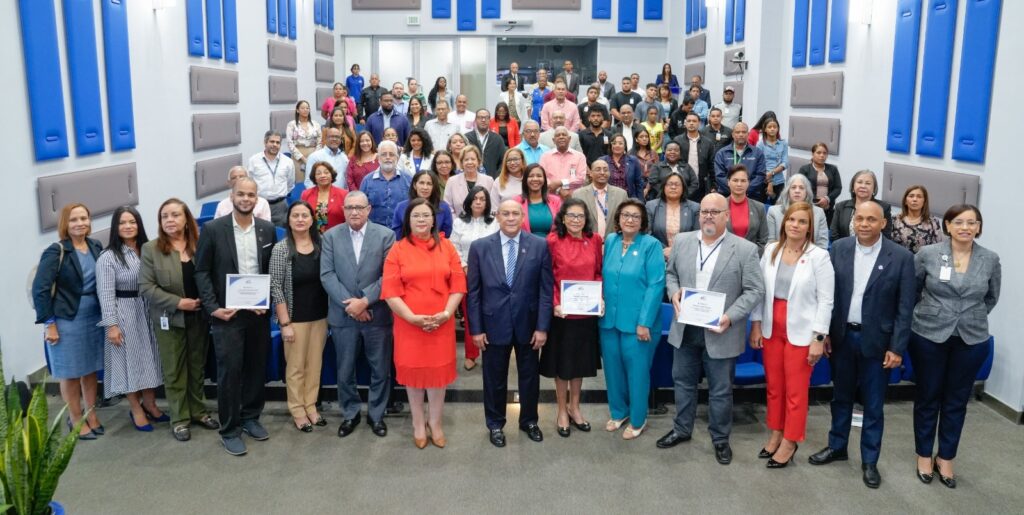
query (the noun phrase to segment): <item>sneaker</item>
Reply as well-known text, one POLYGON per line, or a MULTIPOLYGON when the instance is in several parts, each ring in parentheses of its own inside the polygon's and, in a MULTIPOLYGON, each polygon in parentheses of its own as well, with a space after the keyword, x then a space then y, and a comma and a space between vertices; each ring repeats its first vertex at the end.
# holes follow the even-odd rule
POLYGON ((269 434, 265 428, 255 419, 251 419, 242 421, 242 431, 255 440, 262 441, 269 439, 269 434))
POLYGON ((234 456, 241 456, 246 454, 247 452, 246 446, 240 437, 222 437, 221 441, 227 453, 234 456))

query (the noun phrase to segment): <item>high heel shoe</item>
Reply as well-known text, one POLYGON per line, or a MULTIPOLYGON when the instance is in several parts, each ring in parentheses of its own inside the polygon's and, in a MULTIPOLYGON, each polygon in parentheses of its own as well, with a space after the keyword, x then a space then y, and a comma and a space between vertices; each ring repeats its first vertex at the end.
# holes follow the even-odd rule
POLYGON ((940 483, 941 483, 948 488, 955 489, 957 484, 956 478, 952 476, 944 476, 941 472, 938 465, 937 458, 934 462, 933 468, 934 472, 938 475, 940 483))
POLYGON ((630 425, 623 431, 622 438, 625 440, 632 440, 637 438, 645 431, 646 427, 646 423, 639 428, 635 428, 630 425))
POLYGON ((570 426, 563 427, 561 426, 557 426, 556 424, 557 432, 560 437, 567 438, 571 435, 571 431, 570 426))
POLYGON ((149 423, 140 426, 135 423, 134 415, 129 411, 128 415, 131 423, 134 428, 138 431, 145 432, 151 432, 154 430, 153 426, 149 423))
POLYGON ((584 421, 580 423, 576 422, 574 418, 570 415, 569 417, 570 423, 573 427, 583 432, 588 432, 592 429, 591 425, 588 421, 584 420, 584 421))
POLYGON ((170 417, 165 413, 161 413, 160 417, 152 415, 146 407, 142 404, 142 408, 147 418, 153 422, 161 423, 170 421, 170 417))
POLYGON ((799 446, 795 444, 793 452, 791 456, 786 462, 782 462, 776 461, 773 457, 775 453, 772 453, 773 456, 770 456, 767 461, 766 468, 773 469, 778 469, 787 467, 793 461, 799 446))
POLYGON ((428 439, 426 438, 422 438, 422 439, 414 437, 413 436, 414 444, 417 448, 422 450, 423 449, 428 445, 428 439))
POLYGON ((98 436, 103 436, 105 433, 105 429, 103 425, 101 424, 95 427, 92 426, 87 419, 86 425, 88 425, 93 433, 98 436))
POLYGON ((929 484, 933 481, 934 477, 934 473, 930 471, 928 472, 921 472, 920 469, 915 466, 915 470, 916 476, 921 482, 925 484, 929 484))
MULTIPOLYGON (((86 434, 79 434, 78 440, 82 441, 91 440, 97 440, 97 436, 94 431, 90 430, 90 432, 86 434)), ((74 430, 74 425, 69 417, 67 420, 67 426, 70 432, 74 430)))
POLYGON ((439 448, 445 448, 447 441, 446 437, 442 434, 441 436, 437 436, 432 433, 429 436, 430 442, 435 446, 439 448))
POLYGON ((767 451, 766 448, 763 447, 759 452, 757 457, 760 459, 768 459, 772 457, 772 456, 776 453, 767 451))

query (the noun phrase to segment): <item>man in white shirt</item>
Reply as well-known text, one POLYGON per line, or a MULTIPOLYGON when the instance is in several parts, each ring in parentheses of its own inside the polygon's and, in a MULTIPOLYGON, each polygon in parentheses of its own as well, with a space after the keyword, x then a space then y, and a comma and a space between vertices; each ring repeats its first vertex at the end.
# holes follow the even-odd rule
POLYGON ((735 96, 735 88, 732 86, 725 86, 723 94, 723 101, 714 106, 722 111, 722 117, 721 124, 731 127, 734 127, 738 122, 742 121, 742 105, 733 101, 735 96))
POLYGON ((287 198, 295 184, 295 174, 293 160, 280 157, 280 150, 282 138, 280 133, 272 130, 266 132, 264 138, 265 150, 250 157, 247 170, 250 177, 257 182, 259 197, 266 199, 270 206, 272 223, 279 227, 285 227, 287 215, 287 198))
MULTIPOLYGON (((266 221, 271 221, 271 210, 268 202, 263 197, 257 199, 255 208, 253 210, 253 216, 266 221)), ((234 207, 230 193, 229 196, 219 202, 215 211, 214 218, 218 218, 233 213, 234 207)), ((229 192, 237 180, 243 177, 248 177, 247 169, 239 165, 236 165, 229 169, 228 182, 229 192)))
MULTIPOLYGON (((461 94, 456 97, 456 111, 449 114, 450 121, 457 127, 462 134, 466 134, 473 130, 475 126, 475 114, 467 109, 468 103, 468 99, 465 95, 461 94)), ((435 149, 445 148, 434 142, 435 149)))
POLYGON ((341 131, 337 128, 330 128, 326 130, 326 146, 312 153, 307 160, 305 186, 307 189, 315 186, 313 174, 315 164, 321 162, 326 162, 330 164, 337 173, 334 185, 344 189, 346 186, 346 180, 345 175, 348 165, 348 158, 344 151, 341 147, 342 139, 341 131))
POLYGON ((607 80, 608 76, 606 71, 601 70, 598 75, 598 81, 597 83, 600 89, 600 96, 609 101, 615 93, 615 86, 607 80))
POLYGON ((448 141, 451 136, 457 132, 461 132, 459 127, 449 119, 450 107, 446 100, 438 99, 435 108, 435 112, 436 118, 426 121, 424 128, 430 137, 433 144, 434 149, 438 150, 447 148, 448 141))

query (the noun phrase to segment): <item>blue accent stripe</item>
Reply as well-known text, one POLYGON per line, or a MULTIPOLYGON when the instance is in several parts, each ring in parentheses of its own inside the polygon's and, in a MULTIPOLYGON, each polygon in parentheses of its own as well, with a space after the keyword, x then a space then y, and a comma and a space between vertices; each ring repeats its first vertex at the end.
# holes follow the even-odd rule
POLYGON ((619 0, 618 23, 618 32, 633 33, 637 32, 638 20, 638 0, 619 0))
POLYGON ((829 51, 828 60, 832 63, 840 63, 845 62, 846 56, 849 10, 849 4, 850 0, 832 0, 832 4, 830 16, 829 43, 829 51))
POLYGON ((432 0, 432 18, 437 19, 451 19, 451 0, 432 0))
POLYGON ((499 19, 501 15, 501 0, 481 0, 481 18, 488 19, 499 19))
POLYGON ((745 37, 745 22, 746 0, 734 0, 736 4, 735 11, 734 40, 736 43, 744 41, 745 37))
POLYGON ((207 57, 219 59, 223 57, 222 23, 221 18, 221 4, 220 0, 206 0, 206 20, 207 42, 207 57))
POLYGON ((122 0, 101 0, 103 27, 104 51, 107 101, 111 147, 113 151, 135 149, 135 139, 132 96, 132 83, 129 53, 129 38, 127 18, 127 7, 122 0))
POLYGON ((297 27, 296 4, 296 0, 287 0, 288 18, 288 38, 292 40, 297 39, 297 27))
POLYGON ((811 19, 810 28, 809 61, 809 65, 821 65, 825 63, 827 42, 826 44, 827 28, 828 0, 811 0, 811 19))
POLYGON ((995 62, 1001 12, 1001 0, 968 0, 963 32, 970 37, 964 37, 962 46, 952 151, 953 159, 980 163, 984 163, 989 123, 995 62))
POLYGON ((313 0, 313 4, 314 22, 315 25, 322 25, 322 15, 321 11, 323 2, 320 0, 313 0))
POLYGON ((887 138, 887 151, 906 153, 910 152, 917 73, 917 66, 921 20, 922 16, 920 0, 898 0, 895 33, 887 138))
POLYGON ((238 63, 238 40, 237 17, 237 7, 236 0, 223 0, 223 21, 225 57, 226 62, 233 63, 238 63))
POLYGON ((809 8, 810 0, 795 0, 794 5, 794 25, 793 36, 792 67, 797 68, 801 68, 807 66, 807 48, 809 8))
POLYGON ((19 0, 19 10, 29 104, 28 108, 31 120, 35 157, 37 161, 69 156, 66 116, 62 99, 64 95, 62 86, 57 33, 57 23, 53 0, 19 0))
POLYGON ((267 12, 267 28, 268 32, 272 34, 276 34, 277 30, 277 0, 266 0, 267 12))
POLYGON ((105 149, 96 42, 95 23, 92 0, 64 0, 63 9, 65 32, 65 44, 71 92, 71 100, 77 155, 84 155, 103 152, 105 149))
POLYGON ((693 16, 693 6, 696 0, 685 0, 685 33, 689 34, 693 32, 694 21, 693 16))
POLYGON ((333 31, 335 27, 334 14, 334 4, 335 0, 327 0, 327 26, 329 30, 333 31))
POLYGON ((477 26, 476 21, 476 0, 457 0, 457 30, 462 31, 475 31, 477 26))
POLYGON ((707 4, 707 0, 700 0, 699 11, 699 29, 707 29, 708 20, 707 11, 708 13, 707 4))
POLYGON ((592 19, 611 19, 611 0, 593 0, 592 9, 592 19))
POLYGON ((189 55, 201 57, 205 55, 204 27, 203 26, 203 0, 187 0, 186 7, 188 46, 189 55))
POLYGON ((663 20, 663 0, 644 0, 644 20, 663 20))
POLYGON ((277 0, 277 34, 280 36, 288 36, 288 0, 277 0))
POLYGON ((943 157, 945 140, 957 15, 957 0, 927 0, 927 20, 922 67, 915 150, 918 155, 943 157))
POLYGON ((688 6, 688 12, 692 21, 692 31, 695 32, 699 30, 699 20, 700 10, 698 2, 701 0, 693 0, 688 6))
POLYGON ((726 6, 724 21, 724 41, 727 45, 733 43, 734 34, 735 0, 725 0, 726 6))

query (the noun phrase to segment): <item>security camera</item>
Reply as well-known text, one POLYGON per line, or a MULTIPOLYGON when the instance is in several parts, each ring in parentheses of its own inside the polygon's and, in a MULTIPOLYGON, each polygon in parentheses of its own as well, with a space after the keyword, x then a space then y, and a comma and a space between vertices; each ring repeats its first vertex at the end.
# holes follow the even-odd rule
POLYGON ((745 56, 745 52, 741 50, 740 51, 736 51, 734 54, 734 60, 736 61, 740 61, 744 60, 745 56))

